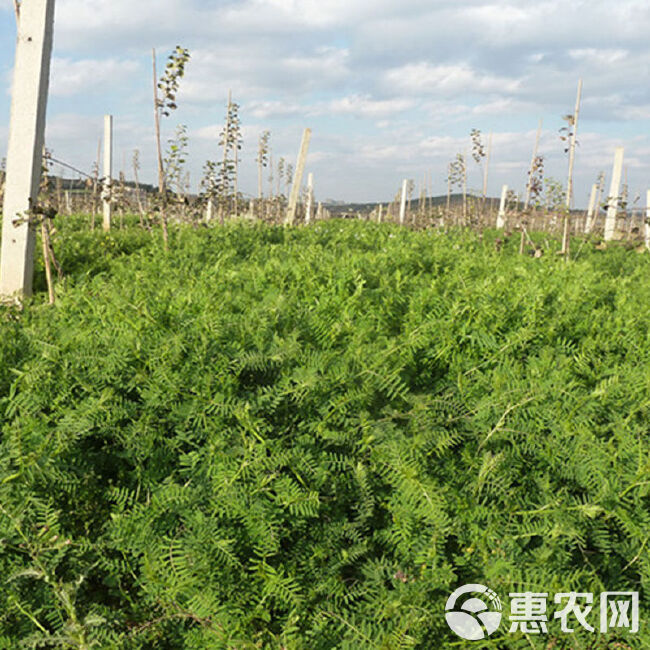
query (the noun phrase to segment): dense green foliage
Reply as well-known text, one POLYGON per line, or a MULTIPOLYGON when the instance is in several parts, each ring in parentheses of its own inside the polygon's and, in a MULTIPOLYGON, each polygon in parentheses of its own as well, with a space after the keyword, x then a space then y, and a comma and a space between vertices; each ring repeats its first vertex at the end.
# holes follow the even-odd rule
MULTIPOLYGON (((5 311, 0 326, 0 648, 29 647, 369 649, 467 647, 446 626, 443 606, 452 589, 468 581, 489 584, 507 604, 509 591, 641 591, 641 634, 558 634, 557 647, 609 647, 618 638, 632 648, 650 647, 650 438, 650 257, 620 250, 584 250, 568 264, 551 254, 538 259, 495 248, 492 236, 414 232, 363 223, 328 223, 298 230, 240 225, 173 232, 166 255, 157 236, 131 229, 109 235, 64 233, 56 246, 69 277, 51 309, 37 296, 23 312, 5 311)), ((507 621, 490 642, 470 647, 543 648, 548 640, 509 634, 507 621)), ((550 620, 549 637, 559 632, 559 622, 550 620)))

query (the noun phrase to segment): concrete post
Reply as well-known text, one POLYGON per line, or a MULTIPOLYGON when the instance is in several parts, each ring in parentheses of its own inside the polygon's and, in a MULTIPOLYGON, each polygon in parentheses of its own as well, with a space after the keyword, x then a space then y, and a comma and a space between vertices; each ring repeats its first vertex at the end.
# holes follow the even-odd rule
POLYGON ((591 190, 586 220, 585 225, 585 234, 589 234, 593 226, 594 216, 598 186, 597 184, 593 184, 591 190))
POLYGON ((605 241, 609 241, 613 239, 616 227, 616 220, 618 208, 619 192, 623 165, 624 151, 624 147, 616 147, 615 153, 612 176, 609 195, 604 237, 605 241))
POLYGON ((501 229, 505 227, 506 203, 507 196, 508 192, 508 186, 503 184, 502 189, 499 211, 497 216, 496 227, 497 229, 501 229))
POLYGON ((400 209, 399 218, 400 225, 403 225, 405 220, 406 201, 407 187, 408 182, 406 178, 403 181, 401 193, 400 209))
POLYGON ((32 291, 35 233, 27 222, 15 225, 14 220, 28 213, 37 200, 40 182, 53 33, 54 0, 24 0, 21 4, 13 77, 11 109, 6 167, 2 245, 0 256, 0 294, 7 297, 17 293, 28 297, 32 291))
POLYGON ((299 194, 307 156, 311 135, 311 129, 306 128, 303 133, 301 145, 293 181, 293 184, 290 196, 287 214, 285 221, 285 225, 293 225, 295 221, 296 212, 299 194))
POLYGON ((378 209, 378 223, 382 223, 383 211, 383 204, 379 204, 378 209))
POLYGON ((305 220, 306 224, 310 224, 311 220, 313 201, 313 173, 309 173, 308 176, 307 201, 305 216, 305 220))
POLYGON ((111 197, 112 169, 112 139, 113 121, 111 115, 105 115, 104 120, 104 155, 103 168, 104 182, 103 205, 103 230, 106 232, 110 231, 111 225, 112 210, 111 197))

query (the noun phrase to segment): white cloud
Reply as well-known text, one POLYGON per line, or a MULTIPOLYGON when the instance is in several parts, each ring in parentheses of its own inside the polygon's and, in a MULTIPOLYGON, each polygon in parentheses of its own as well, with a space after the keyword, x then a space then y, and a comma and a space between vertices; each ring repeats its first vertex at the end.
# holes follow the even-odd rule
POLYGON ((475 93, 480 94, 489 93, 516 92, 520 86, 520 81, 477 71, 466 63, 448 64, 435 65, 425 61, 421 61, 388 70, 385 74, 385 85, 395 90, 414 94, 433 93, 444 96, 457 95, 463 93, 475 93))
POLYGON ((285 57, 279 61, 279 65, 289 75, 299 74, 310 78, 314 84, 321 84, 327 79, 343 80, 349 75, 350 71, 347 64, 349 53, 346 48, 324 47, 318 47, 312 55, 296 55, 285 57))
POLYGON ((346 114, 369 118, 376 118, 390 116, 403 112, 413 107, 415 103, 411 98, 394 98, 378 100, 373 99, 369 96, 351 95, 332 100, 328 106, 328 110, 336 114, 346 114))
POLYGON ((64 58, 54 57, 52 61, 50 93, 54 96, 68 96, 100 90, 107 93, 114 92, 127 81, 130 76, 139 70, 138 62, 113 58, 103 59, 84 59, 74 60, 70 58, 64 58))
POLYGON ((629 53, 626 49, 603 48, 601 49, 592 47, 588 48, 569 49, 568 53, 571 58, 580 62, 601 66, 604 65, 610 66, 619 63, 628 57, 629 53))
POLYGON ((259 102, 251 102, 247 107, 249 114, 258 119, 262 119, 282 117, 284 118, 296 115, 304 114, 307 110, 304 106, 294 103, 278 101, 263 101, 259 102))

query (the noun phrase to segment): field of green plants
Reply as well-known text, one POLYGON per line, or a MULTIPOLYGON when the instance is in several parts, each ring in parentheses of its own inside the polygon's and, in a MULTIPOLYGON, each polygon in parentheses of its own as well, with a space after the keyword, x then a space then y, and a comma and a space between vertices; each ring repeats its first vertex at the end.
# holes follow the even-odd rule
POLYGON ((401 648, 649 648, 650 642, 650 255, 573 243, 569 262, 548 251, 540 259, 518 254, 518 241, 495 247, 496 233, 409 231, 392 225, 333 221, 298 229, 244 224, 173 230, 165 253, 158 234, 131 227, 105 234, 82 231, 72 218, 54 243, 67 279, 57 287, 57 305, 47 306, 41 268, 35 297, 24 309, 2 308, 0 327, 0 648, 231 648, 385 650, 401 648), (443 608, 450 593, 462 583, 488 584, 507 605, 509 592, 640 591, 640 633, 596 633, 563 634, 550 613, 549 635, 510 633, 507 618, 488 642, 464 643, 446 625, 443 608))

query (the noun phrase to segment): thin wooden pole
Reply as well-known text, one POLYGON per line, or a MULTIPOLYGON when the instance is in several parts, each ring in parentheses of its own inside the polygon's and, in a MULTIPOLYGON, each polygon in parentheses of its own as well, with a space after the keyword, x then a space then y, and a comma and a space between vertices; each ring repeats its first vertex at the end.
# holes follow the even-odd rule
POLYGON ((313 173, 310 172, 308 175, 307 190, 307 202, 305 214, 305 221, 308 225, 311 221, 313 201, 313 173))
POLYGON ((467 219, 467 151, 465 151, 463 155, 463 226, 468 226, 467 219))
POLYGON ((488 137, 488 141, 486 155, 486 159, 483 178, 483 199, 485 200, 487 195, 489 168, 491 154, 492 144, 492 133, 491 130, 488 137))
POLYGON ((49 251, 47 227, 46 219, 44 216, 41 225, 41 231, 42 247, 43 261, 45 269, 48 292, 49 304, 52 305, 55 303, 55 297, 53 284, 49 251))
POLYGON ((646 197, 646 208, 645 231, 645 245, 648 250, 650 250, 650 190, 647 190, 646 197))
POLYGON ((570 210, 573 196, 573 176, 575 157, 576 142, 578 126, 578 122, 582 91, 582 79, 579 79, 576 102, 573 118, 573 124, 572 133, 570 141, 569 154, 569 162, 566 197, 566 207, 570 210))
POLYGON ((450 212, 451 198, 451 165, 449 165, 448 168, 447 191, 447 199, 446 206, 447 218, 449 219, 450 212))
POLYGON ((540 118, 537 131, 535 143, 531 160, 526 188, 526 192, 524 204, 524 210, 528 209, 530 202, 532 187, 532 180, 535 162, 537 158, 542 128, 543 120, 540 118))
POLYGON ((103 170, 104 180, 103 213, 103 230, 106 232, 110 231, 111 226, 112 208, 111 196, 112 188, 112 159, 113 137, 112 132, 113 128, 112 115, 105 115, 104 122, 104 153, 103 170))
POLYGON ((577 131, 582 89, 582 79, 579 79, 575 108, 573 116, 573 125, 569 149, 569 162, 566 197, 565 204, 565 211, 563 229, 562 253, 568 254, 569 250, 569 223, 573 194, 573 176, 577 131))
POLYGON ((599 178, 597 196, 596 200, 594 218, 594 225, 595 225, 600 214, 601 206, 601 201, 602 195, 604 188, 605 179, 604 174, 599 178))
POLYGON ((158 85, 156 61, 156 51, 152 48, 152 62, 153 82, 154 104, 154 118, 155 134, 157 151, 158 181, 159 192, 162 196, 164 192, 164 173, 161 138, 160 123, 160 110, 158 94, 158 85))
POLYGON ((34 261, 35 234, 28 221, 30 209, 35 207, 38 195, 41 175, 53 34, 54 0, 41 0, 37 2, 30 1, 21 6, 13 76, 11 108, 6 168, 1 251, 0 256, 0 294, 5 297, 17 294, 29 296, 32 292, 34 261), (17 218, 21 222, 13 224, 17 218))

